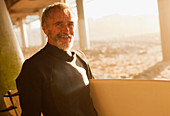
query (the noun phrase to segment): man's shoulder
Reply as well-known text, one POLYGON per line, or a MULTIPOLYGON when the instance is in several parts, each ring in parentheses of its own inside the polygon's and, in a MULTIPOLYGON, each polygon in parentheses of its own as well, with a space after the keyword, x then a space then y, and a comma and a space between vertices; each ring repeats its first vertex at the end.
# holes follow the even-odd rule
POLYGON ((46 57, 45 49, 43 48, 41 49, 30 57, 31 58, 26 59, 29 61, 33 61, 36 60, 34 61, 39 60, 37 61, 43 60, 44 57, 46 57))
POLYGON ((29 58, 25 60, 24 64, 28 64, 33 65, 35 64, 36 65, 43 61, 45 59, 44 56, 45 58, 44 51, 42 48, 41 50, 36 53, 29 58))
POLYGON ((85 54, 80 50, 73 50, 71 51, 75 52, 78 57, 87 63, 87 59, 85 54))

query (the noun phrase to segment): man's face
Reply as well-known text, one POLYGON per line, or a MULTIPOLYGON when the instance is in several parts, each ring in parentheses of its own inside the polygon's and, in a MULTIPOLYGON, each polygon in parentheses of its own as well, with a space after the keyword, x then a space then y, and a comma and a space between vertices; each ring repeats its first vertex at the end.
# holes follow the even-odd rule
POLYGON ((65 9, 63 12, 63 10, 59 11, 60 10, 55 10, 52 12, 51 13, 51 18, 49 18, 47 24, 48 22, 48 26, 46 28, 47 31, 44 33, 46 33, 48 37, 48 41, 50 44, 55 46, 59 48, 60 49, 67 50, 71 48, 73 43, 74 31, 74 21, 72 17, 72 15, 73 15, 69 9, 65 9))

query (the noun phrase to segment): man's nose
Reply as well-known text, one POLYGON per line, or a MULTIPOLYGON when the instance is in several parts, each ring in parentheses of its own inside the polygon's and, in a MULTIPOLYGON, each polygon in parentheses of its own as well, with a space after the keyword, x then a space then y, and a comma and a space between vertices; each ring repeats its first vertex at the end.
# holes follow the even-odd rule
POLYGON ((69 29, 68 25, 65 25, 63 28, 63 32, 68 33, 69 33, 69 29))

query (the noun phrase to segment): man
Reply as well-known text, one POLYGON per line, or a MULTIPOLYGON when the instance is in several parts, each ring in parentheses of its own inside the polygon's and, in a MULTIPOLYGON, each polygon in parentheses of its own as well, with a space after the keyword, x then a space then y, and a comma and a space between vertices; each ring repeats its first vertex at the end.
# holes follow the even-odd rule
POLYGON ((46 8, 42 16, 42 27, 44 31, 48 38, 48 42, 46 46, 41 50, 29 59, 24 62, 21 72, 18 77, 16 81, 19 94, 20 102, 22 110, 22 116, 40 116, 42 112, 44 116, 97 116, 96 112, 93 105, 92 100, 90 97, 89 88, 89 83, 88 79, 93 78, 90 69, 88 65, 84 59, 82 53, 76 51, 72 51, 70 48, 72 47, 74 34, 74 24, 75 20, 74 19, 73 14, 70 9, 66 4, 62 3, 56 3, 46 8))

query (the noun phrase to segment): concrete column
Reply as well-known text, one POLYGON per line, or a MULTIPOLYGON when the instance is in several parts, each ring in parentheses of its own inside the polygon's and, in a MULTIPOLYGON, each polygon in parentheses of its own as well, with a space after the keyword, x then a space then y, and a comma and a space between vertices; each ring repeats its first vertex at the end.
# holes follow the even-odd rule
POLYGON ((84 0, 76 0, 77 7, 78 17, 78 22, 79 34, 79 38, 80 48, 83 50, 89 49, 90 47, 89 37, 88 32, 88 24, 87 20, 85 16, 85 11, 84 0))
POLYGON ((66 3, 67 0, 60 0, 60 2, 66 3))
POLYGON ((21 35, 22 47, 25 48, 29 47, 28 38, 26 27, 25 20, 25 18, 20 18, 19 20, 19 24, 21 35))
POLYGON ((162 50, 163 60, 166 61, 170 60, 170 0, 158 0, 159 16, 160 24, 161 40, 162 46, 162 50))
MULTIPOLYGON (((16 36, 14 32, 12 27, 12 23, 8 12, 5 4, 4 0, 0 0, 0 38, 0 110, 6 109, 6 107, 3 99, 3 95, 10 89, 16 89, 16 85, 15 80, 19 73, 24 59, 23 55, 19 46, 19 44, 16 38, 16 36)), ((9 116, 8 112, 4 113, 0 112, 0 116, 9 116)))
MULTIPOLYGON (((43 47, 47 42, 46 36, 44 32, 40 26, 41 31, 41 35, 42 45, 43 47)), ((39 12, 39 19, 41 23, 42 17, 43 9, 40 9, 39 12)))

